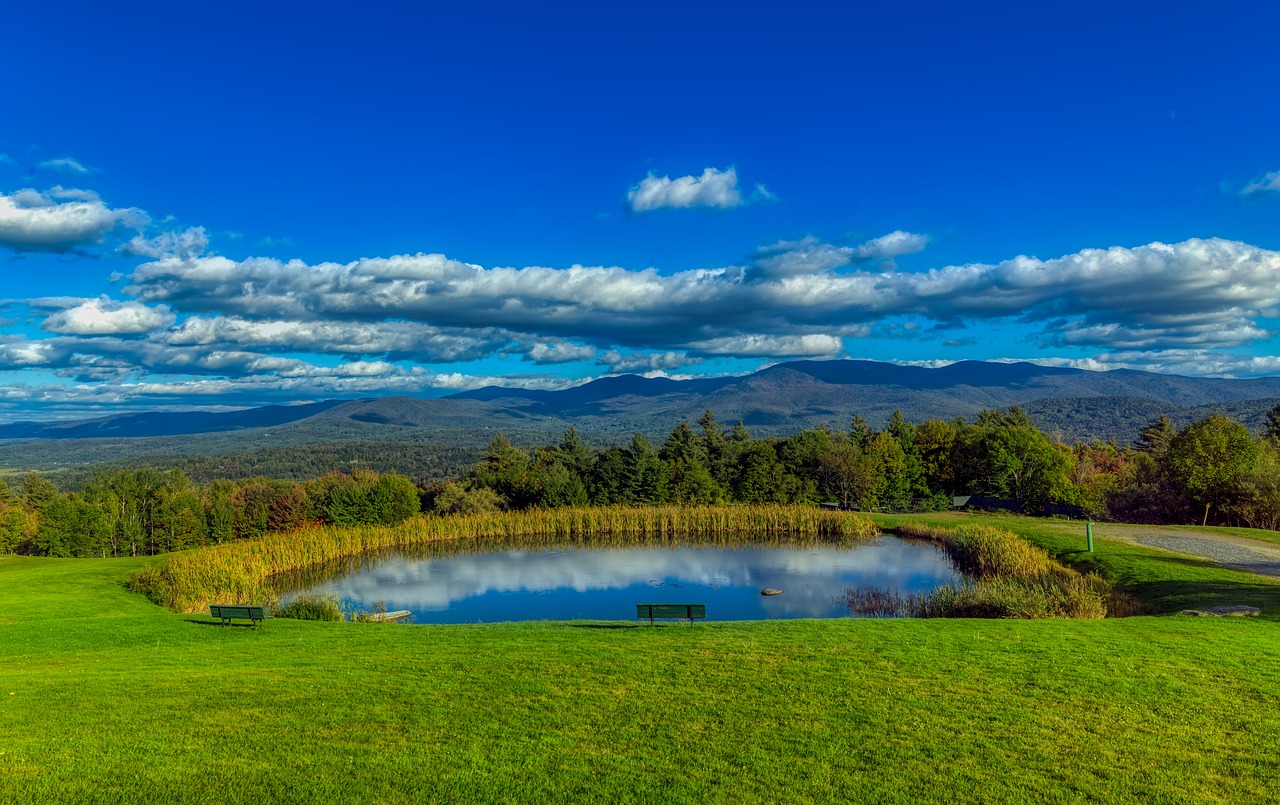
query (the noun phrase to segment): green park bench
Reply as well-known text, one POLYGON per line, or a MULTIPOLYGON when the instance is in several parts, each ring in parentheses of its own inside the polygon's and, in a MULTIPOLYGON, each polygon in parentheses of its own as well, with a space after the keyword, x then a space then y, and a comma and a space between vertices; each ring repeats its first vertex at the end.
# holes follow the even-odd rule
POLYGON ((639 603, 637 607, 637 618, 650 620, 652 626, 656 618, 667 618, 688 619, 691 627, 695 618, 706 619, 706 604, 639 603))
POLYGON ((211 604, 209 607, 210 615, 221 620, 223 626, 228 625, 233 618, 252 620, 253 628, 257 628, 258 624, 265 619, 264 607, 260 606, 234 605, 223 605, 211 604))

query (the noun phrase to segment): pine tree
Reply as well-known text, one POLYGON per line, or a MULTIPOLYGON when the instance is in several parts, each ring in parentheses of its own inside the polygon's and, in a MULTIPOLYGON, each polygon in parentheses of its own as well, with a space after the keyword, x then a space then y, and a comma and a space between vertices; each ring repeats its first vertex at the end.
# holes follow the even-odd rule
POLYGON ((865 419, 859 415, 855 415, 851 421, 850 428, 850 435, 856 445, 860 448, 865 448, 870 442, 874 434, 865 419))
POLYGON ((1162 415, 1141 430, 1138 438, 1133 444, 1134 449, 1152 456, 1158 461, 1162 460, 1167 453, 1170 445, 1178 433, 1167 415, 1162 415))
POLYGON ((1280 445, 1280 403, 1278 403, 1268 411, 1265 418, 1264 427, 1264 436, 1269 439, 1275 444, 1280 445))

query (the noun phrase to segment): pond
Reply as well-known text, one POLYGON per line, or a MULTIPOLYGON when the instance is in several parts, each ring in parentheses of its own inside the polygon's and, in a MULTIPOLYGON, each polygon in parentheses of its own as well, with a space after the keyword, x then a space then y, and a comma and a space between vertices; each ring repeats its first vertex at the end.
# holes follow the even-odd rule
POLYGON ((334 594, 346 608, 368 611, 376 602, 384 602, 388 611, 411 610, 412 622, 437 624, 540 620, 634 620, 636 603, 706 603, 709 621, 850 617, 846 591, 873 589, 905 595, 923 593, 964 579, 936 546, 886 536, 859 543, 763 544, 734 545, 679 542, 657 545, 596 547, 572 546, 515 547, 477 543, 371 557, 279 581, 282 603, 303 593, 334 594), (781 595, 762 596, 763 588, 781 589, 781 595))

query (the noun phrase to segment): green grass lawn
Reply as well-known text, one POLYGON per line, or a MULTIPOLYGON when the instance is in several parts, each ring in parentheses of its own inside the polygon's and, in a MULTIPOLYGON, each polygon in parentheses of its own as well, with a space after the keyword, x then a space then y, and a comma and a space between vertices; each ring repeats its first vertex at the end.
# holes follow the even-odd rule
POLYGON ((124 589, 122 581, 142 560, 62 560, 0 557, 0 802, 426 802, 430 801, 771 802, 1266 802, 1280 799, 1280 583, 1157 551, 1099 539, 1095 555, 1084 554, 1081 526, 993 517, 1071 561, 1121 580, 1153 613, 1221 602, 1261 605, 1265 617, 1221 619, 1166 615, 1096 621, 846 620, 646 626, 623 623, 543 623, 472 626, 402 626, 269 620, 262 629, 216 627, 208 617, 173 614, 124 589))

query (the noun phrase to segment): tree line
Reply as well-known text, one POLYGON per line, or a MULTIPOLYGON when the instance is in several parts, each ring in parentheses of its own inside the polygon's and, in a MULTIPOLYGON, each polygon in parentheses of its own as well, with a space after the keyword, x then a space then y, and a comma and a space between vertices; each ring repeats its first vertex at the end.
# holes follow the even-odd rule
POLYGON ((46 477, 33 473, 24 475, 13 490, 0 480, 0 552, 67 557, 148 555, 247 538, 315 523, 345 525, 398 523, 421 510, 420 488, 402 474, 357 470, 351 474, 330 473, 304 483, 260 478, 242 481, 220 480, 206 486, 196 486, 180 470, 116 469, 100 471, 78 491, 63 493, 46 477))
POLYGON ((197 485, 208 485, 220 480, 238 481, 265 478, 296 481, 310 480, 329 472, 351 472, 360 468, 383 473, 395 472, 406 476, 420 484, 458 476, 469 470, 483 453, 483 442, 471 446, 437 443, 351 441, 287 446, 211 455, 183 454, 168 456, 151 455, 84 466, 70 466, 57 472, 57 485, 64 491, 77 491, 90 484, 102 469, 150 469, 162 474, 176 468, 197 485))
POLYGON ((981 412, 973 421, 932 419, 915 425, 895 411, 884 431, 875 431, 859 416, 844 430, 817 427, 786 437, 756 438, 740 424, 725 428, 709 410, 693 425, 681 421, 659 446, 638 433, 627 445, 592 450, 571 427, 557 444, 526 452, 498 434, 479 463, 459 480, 430 487, 425 496, 426 509, 443 513, 579 505, 742 502, 833 503, 860 510, 925 511, 950 508, 954 496, 970 495, 1017 500, 1028 513, 1050 504, 1077 507, 1090 517, 1128 522, 1163 523, 1207 522, 1280 529, 1280 404, 1268 413, 1265 436, 1255 439, 1241 423, 1217 413, 1178 430, 1165 415, 1148 425, 1134 443, 1121 446, 1112 441, 1064 445, 1037 428, 1019 407, 981 412))
POLYGON ((10 487, 0 480, 0 552, 56 556, 124 556, 147 555, 247 538, 309 524, 395 524, 421 511, 443 514, 585 505, 688 503, 827 503, 860 510, 921 511, 949 509, 953 496, 972 495, 1016 500, 1030 513, 1048 504, 1076 506, 1093 518, 1140 523, 1214 523, 1280 530, 1280 404, 1268 412, 1265 435, 1257 439, 1236 420, 1215 413, 1180 430, 1164 415, 1147 426, 1135 442, 1121 446, 1112 441, 1066 445, 1039 430, 1021 408, 981 412, 973 421, 932 419, 915 425, 895 411, 884 430, 874 430, 859 416, 844 430, 822 427, 783 437, 755 438, 743 424, 724 426, 709 410, 693 424, 682 420, 658 446, 639 433, 626 444, 594 449, 571 427, 556 444, 526 451, 498 434, 472 469, 452 481, 417 483, 398 473, 359 469, 349 473, 329 472, 307 481, 221 479, 199 486, 180 470, 104 469, 75 491, 63 492, 48 478, 31 472, 10 487))

